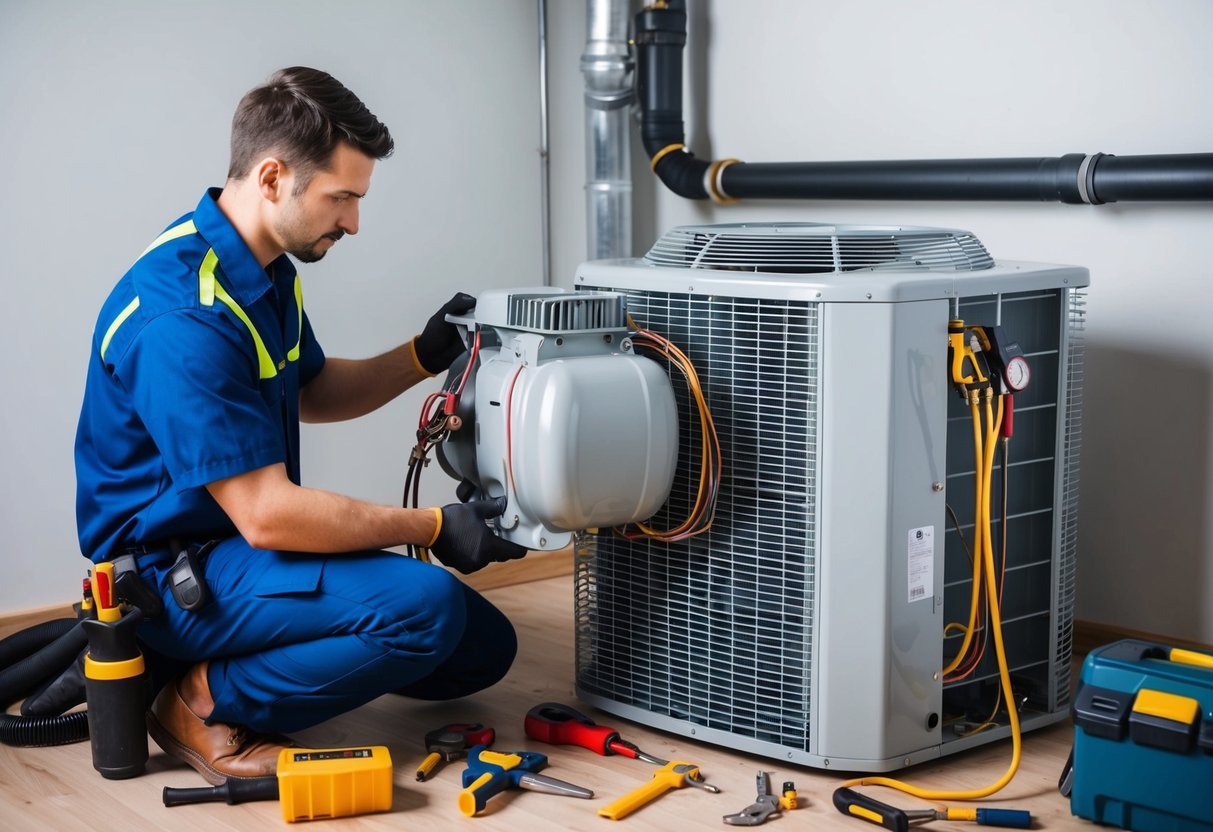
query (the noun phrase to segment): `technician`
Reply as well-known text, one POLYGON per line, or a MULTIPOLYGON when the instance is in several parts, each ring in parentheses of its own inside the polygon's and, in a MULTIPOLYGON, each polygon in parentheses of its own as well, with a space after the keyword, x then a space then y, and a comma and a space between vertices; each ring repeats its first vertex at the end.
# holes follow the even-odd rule
POLYGON ((368 192, 375 162, 394 150, 390 132, 353 93, 324 71, 292 66, 244 96, 233 117, 229 178, 155 239, 115 287, 97 318, 75 448, 79 540, 85 557, 130 566, 163 601, 163 612, 139 629, 145 646, 189 669, 162 688, 149 713, 149 731, 164 751, 191 764, 209 781, 273 774, 284 733, 316 724, 390 692, 426 699, 458 698, 494 684, 508 671, 517 648, 513 628, 501 612, 443 568, 382 550, 405 543, 426 546, 443 563, 466 573, 526 551, 493 535, 484 522, 505 508, 496 500, 418 509, 382 506, 300 485, 299 423, 351 419, 375 410, 418 382, 446 370, 464 347, 444 315, 470 310, 474 298, 456 294, 410 342, 372 359, 326 358, 304 311, 300 279, 292 261, 317 262, 342 238, 359 230, 359 202, 368 192), (190 565, 210 598, 195 605, 190 565))

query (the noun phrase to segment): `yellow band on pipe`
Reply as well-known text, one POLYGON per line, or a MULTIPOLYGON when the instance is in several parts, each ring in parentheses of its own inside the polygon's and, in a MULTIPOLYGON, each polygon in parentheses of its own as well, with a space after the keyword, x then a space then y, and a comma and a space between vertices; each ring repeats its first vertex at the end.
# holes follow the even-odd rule
POLYGON ((670 153, 680 150, 685 150, 685 144, 681 143, 674 143, 664 147, 652 156, 650 163, 651 170, 655 172, 658 164, 670 153))
POLYGON ((740 161, 734 158, 729 158, 716 161, 710 166, 707 179, 709 196, 714 203, 723 205, 738 203, 739 199, 728 195, 723 189, 722 176, 725 168, 740 161))

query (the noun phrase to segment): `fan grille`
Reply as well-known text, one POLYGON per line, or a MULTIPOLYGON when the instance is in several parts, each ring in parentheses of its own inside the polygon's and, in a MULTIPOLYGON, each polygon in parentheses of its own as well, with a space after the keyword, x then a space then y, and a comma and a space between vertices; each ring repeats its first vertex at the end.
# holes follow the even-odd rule
POLYGON ((868 270, 927 271, 974 271, 992 268, 995 262, 980 241, 969 232, 951 229, 877 226, 850 226, 809 223, 785 223, 758 225, 679 226, 665 233, 642 259, 650 265, 675 268, 791 274, 830 273, 868 270))
MULTIPOLYGON (((816 567, 816 402, 818 386, 818 304, 751 299, 699 298, 686 293, 629 292, 627 306, 639 323, 663 333, 688 353, 711 402, 726 465, 712 529, 705 535, 669 545, 644 540, 630 541, 606 532, 579 548, 577 570, 577 645, 579 685, 593 693, 658 714, 807 752, 816 567)), ((680 460, 670 500, 651 523, 665 529, 689 514, 697 489, 699 425, 693 401, 676 385, 680 416, 680 460)))

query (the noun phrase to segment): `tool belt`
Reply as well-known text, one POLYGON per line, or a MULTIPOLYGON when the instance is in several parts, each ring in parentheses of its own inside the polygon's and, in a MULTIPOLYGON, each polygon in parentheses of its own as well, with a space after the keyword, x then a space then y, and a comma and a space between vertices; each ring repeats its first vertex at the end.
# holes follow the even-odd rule
MULTIPOLYGON (((203 571, 203 558, 219 541, 213 540, 200 544, 195 543, 185 545, 173 538, 166 547, 174 560, 168 574, 170 591, 179 608, 188 611, 195 611, 204 607, 210 598, 203 571)), ((115 588, 120 599, 141 610, 145 618, 152 619, 163 613, 163 604, 159 594, 141 578, 140 565, 147 565, 146 557, 161 553, 162 548, 150 549, 145 546, 129 547, 123 554, 110 560, 114 564, 115 588)))

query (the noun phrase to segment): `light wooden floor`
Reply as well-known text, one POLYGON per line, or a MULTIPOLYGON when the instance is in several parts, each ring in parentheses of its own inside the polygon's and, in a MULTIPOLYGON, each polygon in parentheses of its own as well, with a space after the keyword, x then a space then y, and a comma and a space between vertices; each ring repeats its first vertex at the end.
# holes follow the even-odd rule
MULTIPOLYGON (((652 766, 617 756, 604 758, 582 748, 546 746, 526 740, 521 725, 526 710, 542 701, 560 701, 579 706, 573 695, 572 578, 565 576, 487 591, 519 629, 520 653, 512 672, 495 688, 460 702, 431 704, 390 696, 296 736, 300 743, 315 747, 378 744, 389 746, 395 767, 394 808, 390 813, 319 822, 323 830, 454 829, 510 832, 550 830, 604 830, 613 822, 597 816, 595 810, 650 778, 652 766), (413 771, 423 756, 422 742, 425 731, 454 721, 479 721, 496 727, 498 750, 533 749, 550 755, 547 774, 595 790, 594 800, 580 800, 524 791, 507 792, 492 799, 486 814, 468 820, 456 808, 462 764, 450 763, 428 782, 416 783, 413 771)), ((205 786, 193 771, 162 754, 152 742, 147 774, 128 781, 106 781, 92 770, 88 743, 42 749, 0 748, 0 829, 43 830, 247 830, 284 825, 276 803, 212 804, 165 808, 160 800, 163 786, 205 786)), ((776 789, 785 780, 795 781, 802 808, 769 821, 775 828, 861 832, 863 822, 842 817, 829 800, 840 780, 834 775, 726 750, 646 728, 581 705, 582 709, 659 758, 693 760, 723 793, 715 795, 689 787, 671 792, 618 823, 625 829, 725 828, 721 817, 753 803, 756 770, 767 770, 776 789)), ((1070 746, 1072 730, 1068 722, 1025 735, 1023 762, 1013 782, 985 805, 1030 809, 1038 830, 1096 829, 1094 825, 1070 816, 1068 802, 1058 795, 1055 783, 1070 746)), ((1010 744, 1005 741, 900 772, 898 776, 924 788, 973 788, 996 780, 1009 764, 1010 744)), ((867 789, 877 798, 908 809, 924 806, 922 801, 885 789, 867 789)), ((971 824, 935 821, 928 829, 974 829, 971 824)))

